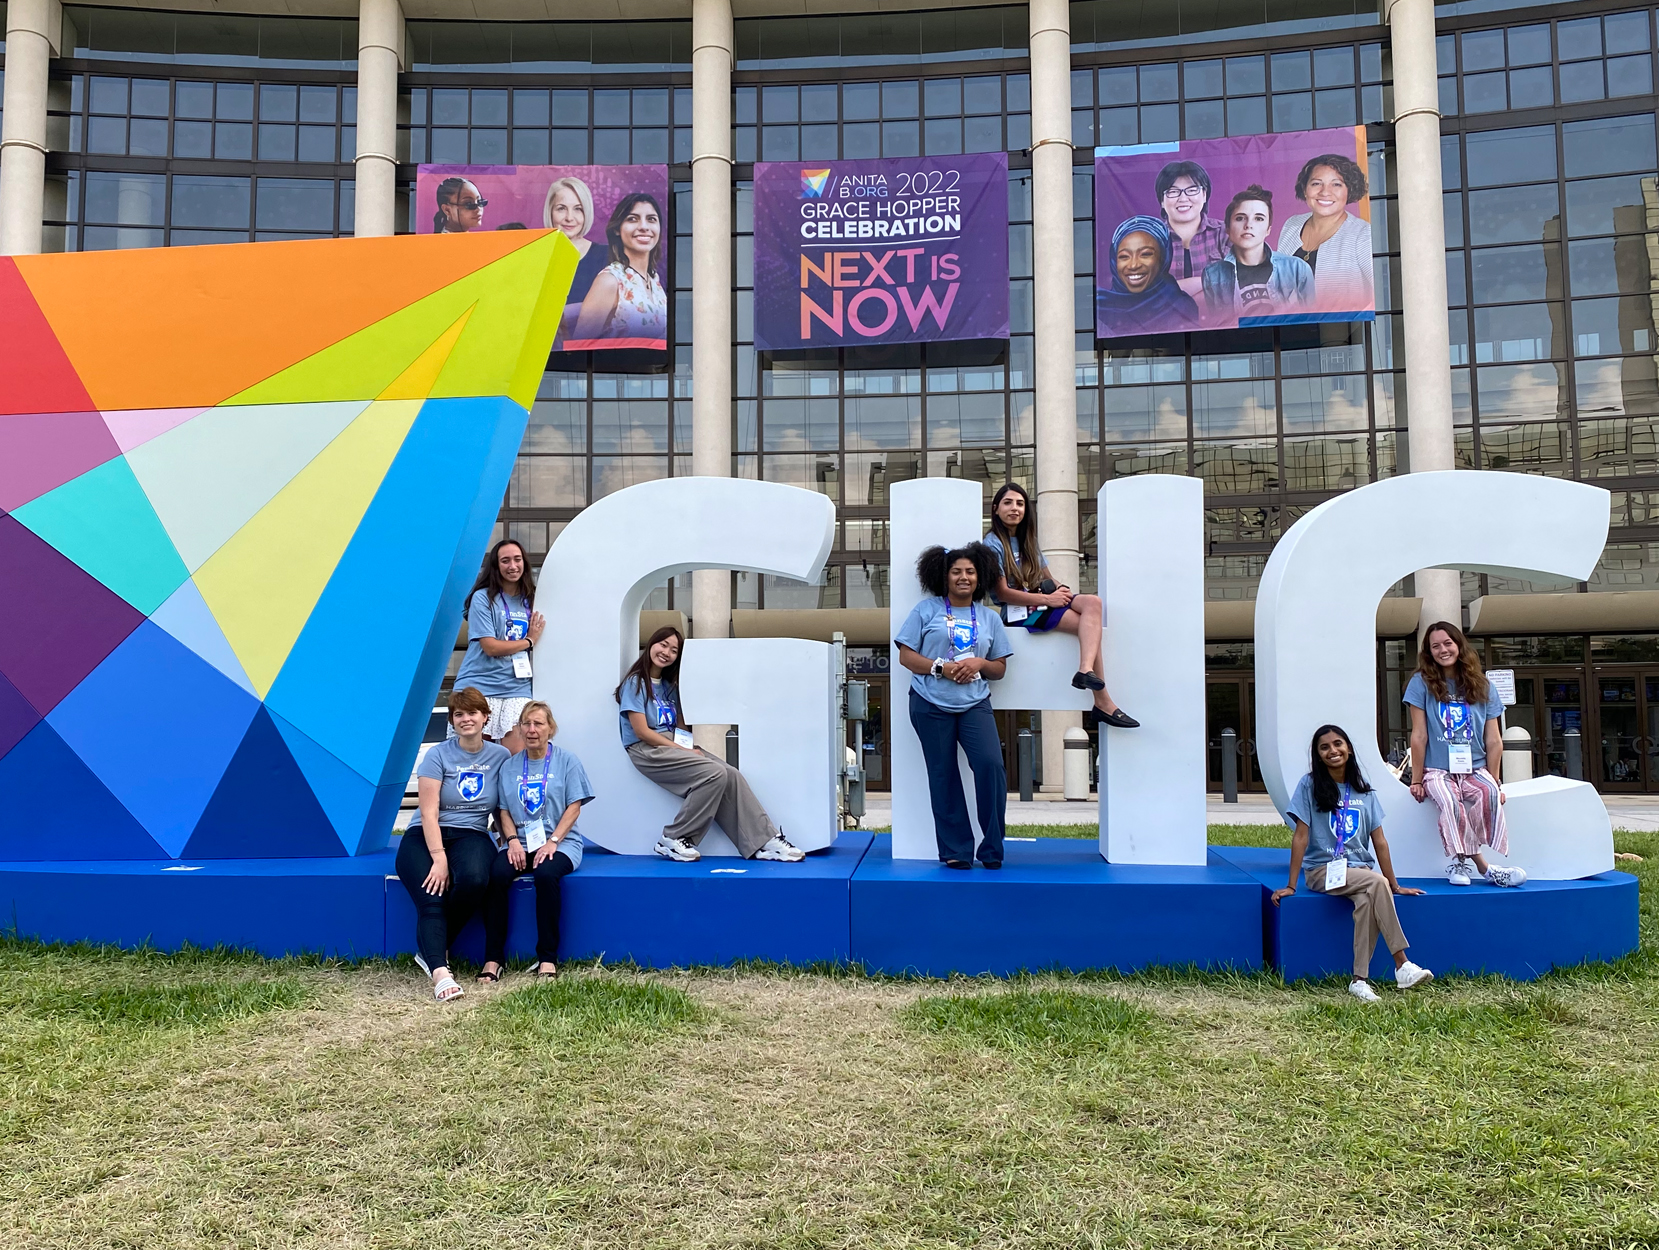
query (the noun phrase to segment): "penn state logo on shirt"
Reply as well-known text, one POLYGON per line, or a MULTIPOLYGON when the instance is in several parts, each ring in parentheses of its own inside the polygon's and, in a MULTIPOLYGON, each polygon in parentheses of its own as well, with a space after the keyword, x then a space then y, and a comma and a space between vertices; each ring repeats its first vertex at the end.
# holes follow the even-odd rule
POLYGON ((506 641, 519 641, 525 639, 527 632, 527 622, 523 617, 508 616, 506 631, 506 641))
POLYGON ((482 792, 484 783, 484 774, 479 771, 461 771, 457 776, 456 787, 462 799, 469 802, 478 799, 482 792))
POLYGON ((1331 813, 1330 820, 1331 831, 1338 841, 1345 841, 1356 836, 1359 831, 1360 813, 1356 808, 1340 807, 1331 813))
POLYGON ((542 781, 527 781, 520 784, 521 802, 529 814, 533 815, 539 812, 546 797, 542 781))
POLYGON ((1466 704, 1459 702, 1453 702, 1441 705, 1440 714, 1445 736, 1452 741, 1458 740, 1469 732, 1471 727, 1471 719, 1469 710, 1466 704))

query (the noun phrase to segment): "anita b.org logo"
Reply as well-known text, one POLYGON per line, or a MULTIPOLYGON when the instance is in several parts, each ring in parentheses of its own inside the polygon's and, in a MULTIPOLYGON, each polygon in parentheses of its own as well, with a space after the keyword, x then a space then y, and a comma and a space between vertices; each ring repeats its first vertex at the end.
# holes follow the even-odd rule
POLYGON ((831 171, 827 169, 802 169, 801 174, 801 199, 823 198, 831 171))

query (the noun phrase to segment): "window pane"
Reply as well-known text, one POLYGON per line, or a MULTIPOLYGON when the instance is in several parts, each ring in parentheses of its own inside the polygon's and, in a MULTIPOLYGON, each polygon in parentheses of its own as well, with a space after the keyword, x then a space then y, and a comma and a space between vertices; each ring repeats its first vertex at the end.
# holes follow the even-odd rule
POLYGON ((258 183, 256 226, 262 230, 333 232, 334 227, 334 184, 331 180, 261 178, 258 183))
POLYGON ((1605 98, 1602 61, 1589 61, 1559 66, 1560 96, 1563 103, 1569 103, 1598 100, 1605 98))
POLYGON ((180 174, 173 177, 172 206, 172 226, 247 230, 249 222, 251 197, 250 179, 180 174))
POLYGON ((1528 179, 1554 178, 1556 171, 1556 155, 1554 126, 1527 128, 1468 134, 1464 137, 1470 186, 1495 186, 1512 182, 1521 170, 1528 179))
POLYGON ((1312 99, 1311 93, 1275 95, 1272 99, 1273 130, 1280 132, 1304 130, 1313 128, 1312 99))
POLYGON ((131 111, 132 115, 165 118, 168 112, 169 84, 165 79, 134 79, 131 84, 131 111))
POLYGON ((1195 437, 1242 437, 1270 436, 1276 432, 1276 405, 1272 379, 1197 384, 1192 387, 1193 430, 1195 437))
POLYGON ((1513 28, 1508 31, 1508 61, 1511 66, 1536 65, 1548 64, 1551 58, 1549 25, 1540 24, 1526 27, 1513 28))
POLYGON ((1223 63, 1218 60, 1185 63, 1183 70, 1185 95, 1188 100, 1219 97, 1223 95, 1223 63))
POLYGON ((1572 310, 1575 355, 1590 356, 1626 352, 1650 353, 1656 350, 1653 307, 1646 297, 1627 296, 1573 301, 1572 310))
POLYGON ((1552 74, 1548 66, 1510 71, 1509 78, 1510 106, 1514 108, 1546 107, 1554 103, 1554 91, 1552 74))
POLYGON ((1564 400, 1558 366, 1549 362, 1484 368, 1476 370, 1480 415, 1483 423, 1504 419, 1521 419, 1565 415, 1564 400))
POLYGON ((1562 304, 1551 303, 1475 309, 1474 362, 1480 364, 1547 359, 1564 355, 1565 332, 1562 304))
POLYGON ((1264 133, 1267 129, 1266 116, 1266 101, 1263 97, 1226 100, 1228 135, 1244 135, 1264 133))
POLYGON ((298 121, 298 87, 290 85, 263 84, 260 88, 259 99, 260 120, 264 122, 298 121))
POLYGON ((1617 292, 1635 293, 1648 290, 1648 260, 1643 238, 1617 240, 1608 239, 1569 243, 1569 263, 1571 287, 1575 295, 1609 294, 1617 292))
POLYGON ((1367 429, 1369 421, 1366 378, 1362 374, 1325 377, 1286 378, 1283 383, 1284 425, 1286 433, 1330 432, 1367 429))
POLYGON ((1107 388, 1104 398, 1104 437, 1109 441, 1186 438, 1187 431, 1186 393, 1183 386, 1128 387, 1107 388))
POLYGON ((165 213, 165 176, 155 174, 127 174, 100 172, 87 172, 86 177, 86 201, 85 218, 88 222, 131 225, 162 225, 165 213))
POLYGON ((1480 70, 1501 69, 1505 65, 1504 32, 1499 29, 1464 33, 1459 40, 1461 51, 1463 71, 1467 74, 1480 70))
POLYGON ((1275 53, 1271 58, 1272 87, 1274 91, 1305 89, 1311 86, 1310 57, 1307 51, 1275 53))
POLYGON ((1142 102, 1174 101, 1180 98, 1176 64, 1171 64, 1140 66, 1139 71, 1139 95, 1142 102))
POLYGON ((1514 302, 1544 298, 1548 295, 1560 296, 1559 281, 1551 282, 1548 276, 1551 270, 1559 271, 1559 249, 1554 245, 1477 250, 1471 254, 1472 283, 1475 303, 1514 302))
MULTIPOLYGON (((1546 224, 1559 215, 1558 191, 1554 184, 1473 192, 1469 193, 1469 218, 1470 240, 1474 244, 1528 241, 1542 241, 1546 236, 1546 224)), ((1558 221, 1551 229, 1552 235, 1559 231, 1558 221)))
POLYGON ((1601 20, 1598 16, 1586 19, 1560 22, 1557 26, 1557 42, 1560 59, 1564 61, 1590 57, 1599 57, 1602 53, 1601 20))
POLYGON ((1260 56, 1229 57, 1226 62, 1226 88, 1229 95, 1259 94, 1265 92, 1266 87, 1264 58, 1260 56))
POLYGON ((1646 177, 1611 178, 1584 182, 1570 182, 1567 186, 1567 212, 1568 234, 1578 236, 1623 232, 1637 232, 1646 229, 1644 188, 1653 188, 1655 179, 1650 175, 1646 177))
POLYGON ((1653 170, 1655 166, 1655 125, 1653 115, 1567 123, 1563 129, 1563 146, 1567 177, 1653 170))

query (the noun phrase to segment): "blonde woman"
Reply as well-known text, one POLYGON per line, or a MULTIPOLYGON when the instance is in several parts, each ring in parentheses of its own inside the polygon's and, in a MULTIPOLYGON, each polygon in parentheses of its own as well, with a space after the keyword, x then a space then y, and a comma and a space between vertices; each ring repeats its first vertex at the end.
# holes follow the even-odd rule
POLYGON ((560 326, 559 337, 561 341, 573 329, 583 301, 597 276, 603 272, 609 262, 608 249, 597 248, 586 236, 594 221, 594 203, 591 190, 583 179, 567 176, 555 180, 549 188, 544 204, 544 224, 549 228, 558 230, 569 238, 580 259, 567 296, 567 302, 560 326))

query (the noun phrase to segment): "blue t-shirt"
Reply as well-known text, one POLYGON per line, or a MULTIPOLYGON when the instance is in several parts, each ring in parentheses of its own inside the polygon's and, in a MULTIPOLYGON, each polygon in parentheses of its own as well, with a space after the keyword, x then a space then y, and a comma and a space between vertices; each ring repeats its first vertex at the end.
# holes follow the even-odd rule
MULTIPOLYGON (((930 660, 938 658, 949 661, 967 653, 993 660, 1006 658, 1012 651, 1003 622, 997 612, 983 603, 954 608, 945 598, 932 597, 921 600, 906 618, 895 640, 930 660)), ((961 712, 990 696, 988 680, 980 674, 969 683, 959 684, 947 677, 911 674, 911 689, 944 711, 961 712)))
MULTIPOLYGON (((1037 591, 1021 587, 1018 571, 1020 548, 1017 538, 1010 535, 1006 542, 992 531, 988 531, 983 541, 999 553, 1003 578, 1011 588, 1037 594, 1037 591)), ((1033 552, 1039 570, 1046 565, 1046 559, 1039 548, 1033 552)), ((996 599, 993 587, 993 599, 1000 603, 1000 599, 996 599)))
MULTIPOLYGON (((503 746, 485 741, 478 753, 469 753, 462 749, 459 739, 451 738, 434 745, 426 752, 417 769, 417 777, 440 780, 439 823, 441 827, 469 829, 487 832, 489 819, 499 805, 499 787, 501 766, 510 756, 503 746)), ((408 828, 420 828, 421 816, 418 808, 408 828)))
POLYGON ((623 686, 620 696, 620 728, 622 745, 626 748, 641 741, 629 721, 629 712, 639 712, 645 715, 647 724, 665 737, 672 739, 674 728, 691 728, 684 720, 680 710, 679 692, 676 684, 659 681, 652 682, 652 695, 648 698, 640 681, 631 677, 623 686))
POLYGON ((489 698, 532 698, 532 679, 514 676, 512 655, 492 657, 485 654, 479 640, 487 637, 503 641, 517 641, 527 636, 531 607, 524 599, 516 596, 496 596, 492 602, 486 589, 479 589, 470 599, 468 614, 468 646, 455 680, 456 690, 471 686, 489 698))
POLYGON ((1343 847, 1344 855, 1351 864, 1374 868, 1377 864, 1370 845, 1371 834, 1382 826, 1384 813, 1376 791, 1356 792, 1344 785, 1339 786, 1339 810, 1327 812, 1316 811, 1313 793, 1313 779, 1311 773, 1301 779, 1288 807, 1287 816, 1301 820, 1309 829, 1309 839, 1303 862, 1305 870, 1327 864, 1334 858, 1341 830, 1347 829, 1343 847))
POLYGON ((1424 762, 1426 768, 1449 770, 1448 742, 1466 743, 1471 746, 1473 766, 1478 769, 1486 766, 1486 755, 1484 745, 1487 721, 1502 716, 1503 704, 1495 688, 1489 684, 1487 701, 1482 705, 1459 699, 1455 682, 1448 682, 1448 701, 1442 705, 1436 700, 1420 673, 1414 673, 1403 695, 1404 703, 1424 710, 1428 734, 1424 762))
MULTIPOLYGON (((525 751, 512 755, 501 768, 500 806, 506 810, 521 835, 526 824, 535 819, 542 819, 549 839, 565 810, 572 803, 586 803, 595 796, 581 761, 572 753, 553 744, 542 760, 531 760, 525 751)), ((580 867, 584 843, 574 826, 559 844, 559 849, 571 859, 573 867, 580 867)))

